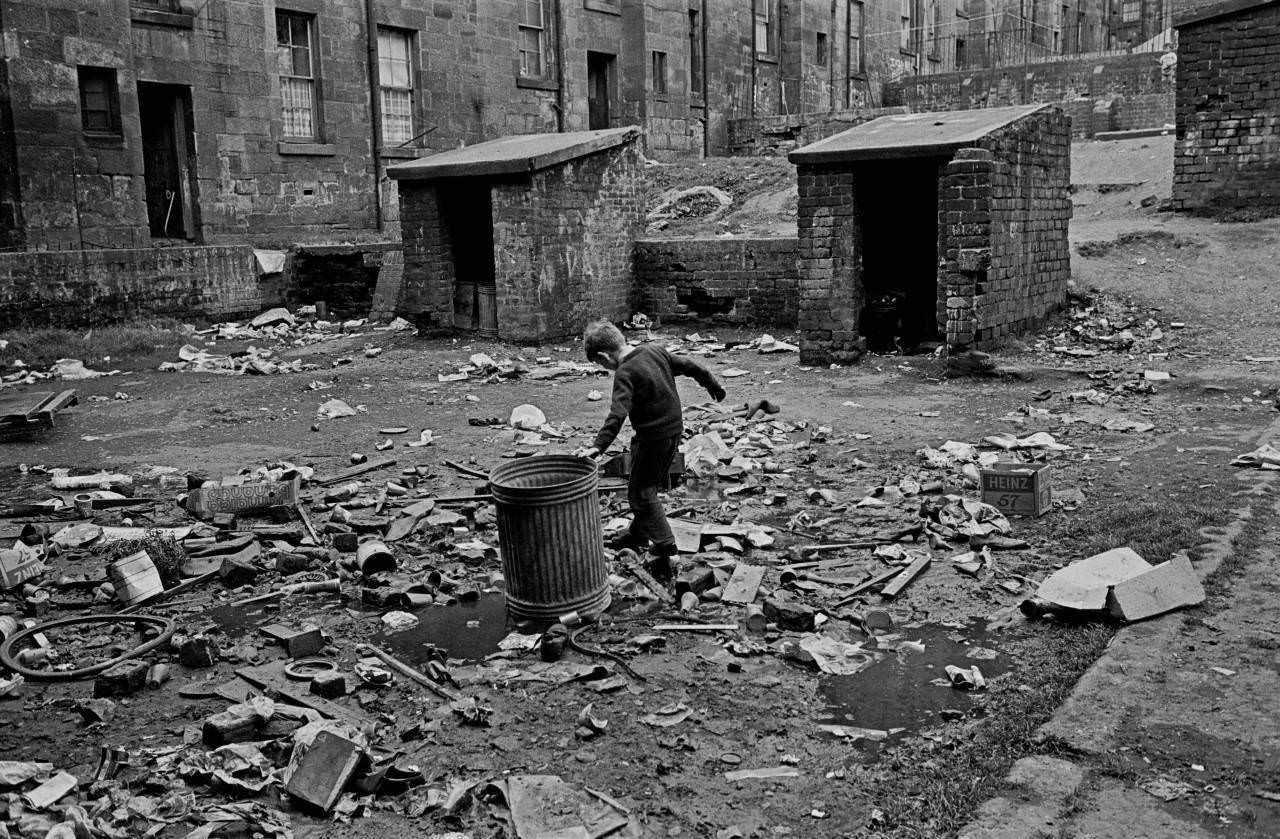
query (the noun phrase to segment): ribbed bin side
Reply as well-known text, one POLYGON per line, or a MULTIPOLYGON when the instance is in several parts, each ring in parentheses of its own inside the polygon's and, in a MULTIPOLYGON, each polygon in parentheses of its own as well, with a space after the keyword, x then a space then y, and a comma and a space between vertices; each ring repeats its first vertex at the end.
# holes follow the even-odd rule
POLYGON ((489 477, 495 505, 509 612, 518 619, 553 620, 569 611, 598 612, 608 607, 610 599, 603 551, 598 496, 598 471, 593 463, 569 456, 555 455, 518 460, 494 469, 489 477))

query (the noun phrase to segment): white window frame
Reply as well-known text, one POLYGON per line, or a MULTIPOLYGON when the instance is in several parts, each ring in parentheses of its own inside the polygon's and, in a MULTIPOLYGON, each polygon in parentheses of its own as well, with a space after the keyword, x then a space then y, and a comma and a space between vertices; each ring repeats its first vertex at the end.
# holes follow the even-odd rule
POLYGON ((537 79, 545 79, 549 77, 547 14, 546 0, 519 0, 520 8, 520 19, 518 25, 518 40, 517 47, 520 59, 519 75, 524 78, 537 79), (533 39, 536 49, 528 48, 529 39, 533 39), (531 10, 536 10, 536 21, 531 13, 531 10))
POLYGON ((278 68, 281 88, 281 112, 284 138, 297 141, 318 141, 321 135, 320 128, 321 118, 316 49, 316 16, 287 10, 276 10, 278 68), (303 23, 306 36, 305 44, 295 43, 295 32, 294 24, 298 22, 303 23), (301 68, 297 61, 297 52, 300 48, 306 50, 306 68, 301 68), (282 42, 280 28, 282 21, 287 23, 287 39, 282 42))
POLYGON ((773 8, 774 0, 753 0, 753 19, 754 23, 753 32, 754 48, 757 55, 771 58, 776 56, 775 42, 776 24, 774 19, 773 8))
POLYGON ((865 35, 865 7, 862 0, 849 0, 847 12, 848 42, 846 57, 846 66, 848 78, 862 78, 865 74, 864 53, 863 46, 865 35))
POLYGON ((414 31, 387 27, 377 27, 378 57, 382 143, 387 146, 400 146, 414 139, 415 119, 414 60, 414 31))

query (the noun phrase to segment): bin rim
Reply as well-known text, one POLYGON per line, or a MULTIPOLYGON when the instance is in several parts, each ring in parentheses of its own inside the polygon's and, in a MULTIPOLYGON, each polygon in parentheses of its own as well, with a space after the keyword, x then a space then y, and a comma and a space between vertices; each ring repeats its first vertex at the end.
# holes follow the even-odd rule
POLYGON ((495 467, 489 471, 489 483, 492 488, 518 492, 532 490, 548 491, 570 487, 586 479, 599 479, 600 466, 589 459, 568 454, 543 454, 518 459, 495 467), (514 486, 500 482, 504 471, 513 471, 518 468, 527 466, 532 463, 545 463, 554 460, 558 466, 582 467, 581 474, 573 476, 565 481, 531 487, 514 486))

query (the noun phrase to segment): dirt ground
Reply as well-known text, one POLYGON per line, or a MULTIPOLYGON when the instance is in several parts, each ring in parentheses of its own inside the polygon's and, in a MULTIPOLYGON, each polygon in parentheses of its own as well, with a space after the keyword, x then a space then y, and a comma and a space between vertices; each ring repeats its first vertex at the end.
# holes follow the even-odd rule
MULTIPOLYGON (((121 700, 113 720, 86 726, 74 703, 90 695, 90 683, 27 683, 16 698, 0 698, 0 752, 9 760, 46 760, 84 780, 93 776, 102 745, 175 750, 229 701, 206 694, 248 660, 283 656, 255 628, 268 620, 317 623, 333 639, 327 654, 350 674, 360 641, 374 640, 421 668, 442 648, 461 692, 492 711, 480 727, 404 677, 386 688, 360 687, 338 703, 376 726, 375 744, 421 767, 429 786, 373 798, 351 824, 335 824, 292 807, 273 784, 253 800, 289 813, 296 836, 501 836, 493 805, 477 800, 484 783, 516 776, 553 775, 621 802, 633 822, 620 836, 950 836, 1024 746, 1005 737, 1000 754, 974 754, 1012 714, 1051 712, 1029 700, 1059 695, 1106 642, 1106 630, 1024 621, 1015 608, 1049 570, 1119 544, 1132 544, 1152 563, 1199 544, 1198 530, 1230 518, 1231 462, 1274 420, 1280 375, 1273 265, 1280 254, 1280 221, 1227 225, 1173 216, 1139 204, 1148 194, 1167 198, 1169 138, 1078 146, 1075 201, 1073 272, 1082 301, 1041 333, 1010 342, 996 360, 1018 376, 949 381, 934 357, 871 356, 853 368, 804 369, 794 356, 731 346, 700 356, 726 382, 729 406, 765 397, 782 407, 772 426, 720 420, 725 439, 770 437, 778 469, 689 481, 671 492, 667 505, 697 523, 752 523, 775 528, 773 546, 745 549, 745 561, 766 567, 763 591, 782 590, 829 615, 826 635, 875 648, 874 665, 852 676, 824 675, 786 649, 802 632, 655 632, 655 624, 739 621, 741 608, 707 601, 684 613, 615 592, 613 608, 581 641, 624 657, 635 676, 613 660, 569 651, 568 663, 602 665, 624 682, 610 692, 595 681, 539 682, 537 655, 487 659, 507 631, 497 594, 473 604, 426 606, 420 627, 401 638, 381 633, 381 610, 354 596, 360 580, 345 571, 347 597, 301 596, 251 612, 217 609, 280 579, 265 569, 251 592, 207 584, 158 612, 176 618, 184 634, 208 629, 225 656, 211 669, 182 668, 166 686, 121 700), (942 481, 949 492, 977 499, 958 470, 927 467, 918 450, 1005 433, 1025 436, 1042 430, 1070 448, 1047 457, 1059 503, 1042 518, 1013 518, 1010 532, 1028 547, 996 552, 976 578, 959 572, 952 561, 966 546, 899 543, 932 556, 931 567, 892 601, 868 593, 837 609, 845 584, 781 585, 781 566, 806 557, 803 545, 862 540, 917 521, 923 495, 901 494, 904 483, 942 481), (947 664, 976 665, 991 677, 987 691, 969 693, 933 684, 947 664), (1139 337, 1126 349, 1084 340, 1072 328, 1109 336, 1127 326, 1139 337), (780 769, 793 777, 726 779, 733 769, 780 769), (586 706, 608 726, 584 738, 579 715, 586 706), (475 795, 439 806, 458 784, 478 784, 475 795), (980 777, 948 778, 946 765, 973 767, 980 777), (1172 380, 1143 384, 1144 370, 1168 371, 1172 380), (1114 430, 1116 420, 1150 424, 1150 430, 1114 430), (893 624, 866 637, 882 611, 893 624), (1095 350, 1092 356, 1055 352, 1057 346, 1095 350), (663 635, 663 646, 635 639, 663 635)), ((604 375, 441 382, 478 352, 523 362, 535 373, 560 360, 581 361, 580 343, 524 348, 357 330, 359 335, 280 352, 317 366, 300 374, 234 377, 139 370, 77 384, 82 403, 38 439, 0 443, 0 504, 46 497, 49 477, 28 466, 131 471, 153 464, 216 478, 284 460, 330 474, 348 466, 350 453, 396 457, 396 466, 360 477, 370 493, 407 470, 417 485, 395 503, 473 493, 481 482, 444 464, 449 459, 485 471, 529 451, 566 452, 589 441, 605 412, 609 381, 604 375), (538 405, 562 438, 524 446, 505 425, 474 425, 526 403, 538 405), (355 416, 321 421, 315 409, 333 397, 364 408, 355 416), (435 432, 430 447, 405 446, 421 428, 435 432), (411 429, 406 437, 378 433, 395 425, 411 429)), ((502 565, 492 553, 469 559, 459 542, 499 542, 486 504, 457 505, 465 524, 427 527, 395 546, 403 582, 440 570, 478 585, 502 565)), ((1267 836, 1280 832, 1280 808, 1255 794, 1277 754, 1265 743, 1252 746, 1247 773, 1215 751, 1216 795, 1249 818, 1203 817, 1208 835, 1267 836)), ((760 335, 703 324, 639 334, 695 354, 709 345, 684 339, 695 330, 728 346, 760 335)), ((134 794, 172 790, 179 782, 141 757, 125 777, 134 794)), ((827 573, 860 577, 889 567, 864 547, 822 553, 849 564, 827 573)), ((170 489, 139 484, 165 501, 131 517, 139 525, 186 520, 170 489)), ((88 551, 60 556, 51 575, 101 576, 102 560, 88 551)), ((761 202, 786 205, 780 167, 763 161, 747 172, 773 184, 761 202)), ((1229 579, 1193 616, 1231 621, 1229 579)), ((786 215, 772 210, 728 221, 742 230, 774 229, 786 215)), ((1142 755, 1174 746, 1126 742, 1126 772, 1143 771, 1142 755)), ((199 803, 249 799, 196 782, 199 803)), ((705 403, 705 395, 687 380, 681 390, 686 407, 705 403)), ((161 836, 184 836, 198 818, 163 828, 161 836)), ((317 489, 309 509, 318 522, 329 516, 317 489)), ((686 424, 704 431, 709 415, 691 409, 686 424)), ((738 559, 723 549, 703 552, 701 562, 738 559)), ((0 596, 0 613, 20 609, 19 596, 0 596)), ((664 187, 700 182, 672 174, 664 187)), ((0 522, 6 545, 18 521, 0 522)), ((103 604, 51 612, 110 611, 103 604)), ((736 164, 712 161, 719 178, 736 164)), ((1261 508, 1255 526, 1273 524, 1261 508)))

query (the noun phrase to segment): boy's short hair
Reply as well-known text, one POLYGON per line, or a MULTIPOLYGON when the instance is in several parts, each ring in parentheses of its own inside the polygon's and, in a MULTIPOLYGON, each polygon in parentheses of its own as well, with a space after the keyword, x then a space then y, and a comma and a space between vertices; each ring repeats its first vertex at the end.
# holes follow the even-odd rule
POLYGON ((589 324, 584 333, 584 348, 587 359, 593 362, 599 353, 610 354, 625 347, 625 340, 620 330, 610 321, 602 319, 589 324))

